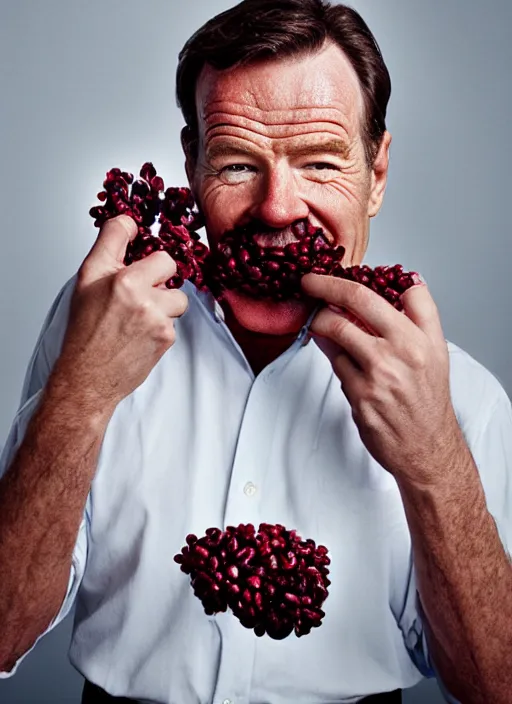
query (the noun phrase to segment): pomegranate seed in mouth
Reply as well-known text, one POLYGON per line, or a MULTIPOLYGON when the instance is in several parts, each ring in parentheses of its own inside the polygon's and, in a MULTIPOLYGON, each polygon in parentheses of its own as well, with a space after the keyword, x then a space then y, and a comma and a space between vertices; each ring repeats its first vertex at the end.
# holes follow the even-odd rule
POLYGON ((342 246, 332 247, 322 230, 300 220, 278 232, 264 232, 255 224, 236 228, 224 234, 212 251, 202 243, 196 231, 205 225, 188 188, 165 188, 163 180, 157 173, 152 163, 146 162, 141 169, 137 180, 132 174, 115 167, 107 172, 102 191, 97 194, 100 204, 90 209, 90 213, 99 228, 106 220, 125 213, 134 219, 138 227, 137 235, 128 245, 124 263, 128 265, 147 256, 155 251, 166 250, 177 263, 177 273, 165 283, 170 288, 179 288, 187 278, 200 290, 208 289, 220 300, 225 290, 236 289, 255 299, 270 299, 276 302, 304 298, 299 280, 307 273, 330 275, 358 282, 370 288, 386 299, 398 310, 402 310, 401 295, 415 283, 415 274, 404 271, 401 265, 376 267, 360 266, 343 267, 341 263, 345 252, 342 246), (153 235, 151 229, 157 219, 160 225, 158 235, 153 235))
POLYGON ((295 530, 288 530, 282 525, 261 523, 257 532, 252 524, 241 524, 237 527, 229 526, 223 531, 217 528, 209 528, 201 539, 190 533, 186 538, 186 544, 174 558, 183 572, 189 575, 194 593, 200 600, 207 615, 213 615, 230 609, 244 627, 251 629, 260 637, 267 633, 272 639, 282 639, 294 632, 298 638, 311 632, 311 628, 319 627, 325 614, 321 607, 328 595, 330 559, 327 548, 310 539, 302 540, 295 530))

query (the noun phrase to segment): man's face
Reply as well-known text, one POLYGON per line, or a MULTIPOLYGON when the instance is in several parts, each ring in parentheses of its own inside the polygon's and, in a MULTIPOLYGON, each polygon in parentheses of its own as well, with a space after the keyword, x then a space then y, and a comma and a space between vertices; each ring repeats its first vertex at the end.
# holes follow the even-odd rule
MULTIPOLYGON (((346 250, 344 264, 360 263, 367 247, 369 220, 379 210, 385 186, 389 140, 387 133, 372 168, 367 166, 361 132, 363 101, 357 77, 349 62, 339 48, 329 44, 316 54, 276 61, 271 60, 224 71, 206 67, 199 78, 196 93, 199 128, 198 158, 196 162, 187 161, 187 171, 192 189, 205 216, 207 236, 211 247, 227 230, 257 222, 261 236, 256 237, 260 245, 282 245, 293 239, 289 226, 295 221, 304 220, 323 229, 332 246, 343 245, 346 250)), ((298 331, 313 307, 297 301, 279 303, 254 300, 235 291, 227 291, 225 299, 240 324, 249 330, 279 335, 298 331)))

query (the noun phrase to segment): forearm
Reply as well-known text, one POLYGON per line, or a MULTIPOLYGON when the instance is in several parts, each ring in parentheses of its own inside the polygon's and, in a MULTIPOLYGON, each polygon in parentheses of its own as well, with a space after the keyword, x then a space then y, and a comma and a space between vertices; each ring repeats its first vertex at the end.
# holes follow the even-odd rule
POLYGON ((512 566, 500 540, 494 520, 487 510, 484 493, 477 470, 470 453, 464 445, 456 454, 444 460, 450 468, 450 479, 442 486, 426 488, 399 485, 412 538, 413 555, 421 602, 428 622, 427 636, 432 658, 442 679, 452 694, 465 704, 507 704, 512 690, 512 670, 510 666, 510 654, 512 650, 512 566))
POLYGON ((0 482, 0 572, 2 576, 0 590, 0 669, 9 671, 19 656, 25 652, 48 626, 59 610, 67 590, 72 556, 88 492, 96 467, 102 440, 112 410, 99 409, 86 395, 73 393, 64 379, 54 376, 50 380, 37 411, 29 424, 24 440, 8 470, 0 482))

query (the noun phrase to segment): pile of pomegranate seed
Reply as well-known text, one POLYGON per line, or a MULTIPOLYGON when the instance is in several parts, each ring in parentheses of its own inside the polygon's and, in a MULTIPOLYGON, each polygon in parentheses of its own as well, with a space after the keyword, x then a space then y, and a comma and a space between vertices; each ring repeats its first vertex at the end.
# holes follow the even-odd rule
POLYGON ((227 289, 237 289, 254 298, 268 298, 277 301, 303 298, 300 282, 302 276, 309 272, 334 276, 355 281, 370 288, 385 298, 398 309, 402 309, 401 294, 414 284, 413 273, 404 272, 401 265, 372 269, 367 266, 343 267, 341 263, 345 252, 343 246, 331 247, 321 228, 315 228, 303 221, 294 222, 291 229, 296 240, 283 247, 260 247, 255 238, 259 233, 255 225, 238 228, 224 234, 212 252, 201 242, 197 231, 205 224, 195 205, 191 192, 186 188, 164 188, 164 182, 150 162, 145 162, 140 171, 140 178, 134 181, 133 175, 118 168, 109 171, 103 184, 104 190, 97 194, 102 205, 91 208, 90 213, 99 228, 108 219, 123 213, 132 217, 138 225, 138 234, 128 246, 125 259, 126 266, 158 250, 166 250, 177 263, 177 274, 165 283, 170 288, 179 288, 187 278, 199 289, 208 289, 219 299, 227 289), (153 235, 151 229, 157 218, 160 224, 159 235, 153 235))
POLYGON ((182 551, 173 558, 190 577, 194 593, 201 601, 206 614, 211 615, 231 609, 245 628, 253 629, 257 637, 266 634, 275 639, 283 639, 294 631, 298 637, 308 634, 312 628, 319 627, 325 614, 321 607, 328 594, 329 578, 327 548, 310 539, 304 541, 294 530, 286 530, 284 526, 261 523, 257 532, 252 524, 241 524, 237 527, 228 526, 224 532, 217 528, 208 528, 205 536, 198 539, 195 535, 188 535, 182 551))
POLYGON ((205 288, 203 272, 204 264, 209 250, 201 241, 196 231, 203 225, 202 220, 196 209, 191 192, 186 188, 167 188, 164 192, 164 182, 157 174, 152 163, 146 162, 140 170, 140 178, 134 181, 132 174, 115 168, 107 172, 102 191, 97 196, 103 205, 90 208, 90 215, 95 218, 95 225, 100 228, 106 220, 121 214, 130 215, 138 225, 137 235, 128 245, 124 263, 128 265, 156 251, 166 250, 177 263, 177 274, 166 282, 167 288, 180 288, 186 279, 190 279, 199 289, 205 288), (158 236, 153 235, 151 229, 158 216, 160 224, 158 236))

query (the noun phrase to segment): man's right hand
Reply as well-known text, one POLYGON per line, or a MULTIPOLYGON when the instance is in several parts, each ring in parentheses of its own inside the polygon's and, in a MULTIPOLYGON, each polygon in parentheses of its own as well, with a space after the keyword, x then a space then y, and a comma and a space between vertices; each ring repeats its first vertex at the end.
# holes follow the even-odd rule
POLYGON ((123 263, 127 245, 136 235, 136 224, 131 218, 121 215, 104 223, 93 247, 80 268, 72 301, 69 320, 61 354, 54 371, 57 376, 71 386, 107 405, 116 405, 144 381, 153 367, 175 340, 174 320, 186 311, 189 299, 181 290, 168 290, 163 284, 177 272, 174 260, 166 252, 156 252, 126 267, 123 263))

